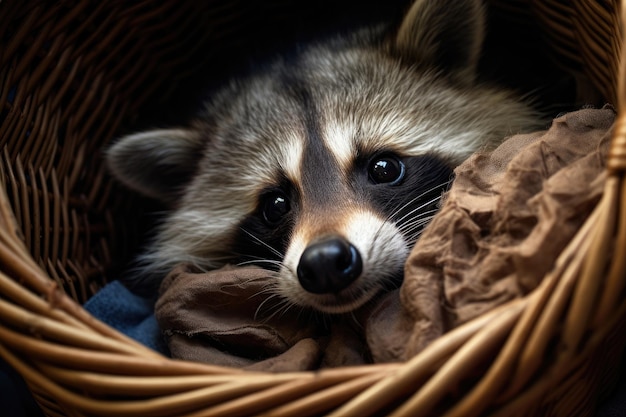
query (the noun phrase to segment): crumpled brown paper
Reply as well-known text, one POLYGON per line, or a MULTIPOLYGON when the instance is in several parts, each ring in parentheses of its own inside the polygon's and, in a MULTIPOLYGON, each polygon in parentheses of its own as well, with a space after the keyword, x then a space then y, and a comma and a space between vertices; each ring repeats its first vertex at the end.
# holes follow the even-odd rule
POLYGON ((549 131, 511 137, 492 153, 477 153, 457 168, 455 180, 439 212, 417 242, 406 264, 404 283, 400 289, 380 296, 375 302, 351 315, 320 320, 319 316, 292 308, 282 315, 277 300, 271 298, 272 274, 259 268, 226 268, 201 274, 184 265, 177 267, 164 281, 156 309, 157 319, 167 339, 173 357, 257 370, 290 371, 365 363, 407 360, 445 332, 511 299, 525 295, 534 288, 551 268, 556 258, 582 224, 600 198, 605 175, 604 165, 614 113, 609 107, 601 110, 586 109, 556 118, 549 131))
POLYGON ((467 321, 504 302, 524 295, 536 287, 544 275, 551 269, 556 258, 580 227, 600 198, 605 177, 604 167, 614 115, 613 109, 606 108, 601 110, 587 109, 567 114, 554 120, 549 131, 511 137, 492 153, 476 154, 455 170, 456 178, 441 210, 417 243, 407 262, 400 297, 413 327, 403 359, 414 355, 447 330, 467 321))

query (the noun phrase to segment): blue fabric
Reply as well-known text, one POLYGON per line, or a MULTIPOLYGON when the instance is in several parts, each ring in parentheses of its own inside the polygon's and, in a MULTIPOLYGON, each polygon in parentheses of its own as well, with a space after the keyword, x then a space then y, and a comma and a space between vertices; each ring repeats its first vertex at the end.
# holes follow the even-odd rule
POLYGON ((154 301, 134 294, 118 281, 113 281, 100 290, 83 307, 96 318, 146 346, 169 357, 167 346, 162 336, 154 314, 154 301))

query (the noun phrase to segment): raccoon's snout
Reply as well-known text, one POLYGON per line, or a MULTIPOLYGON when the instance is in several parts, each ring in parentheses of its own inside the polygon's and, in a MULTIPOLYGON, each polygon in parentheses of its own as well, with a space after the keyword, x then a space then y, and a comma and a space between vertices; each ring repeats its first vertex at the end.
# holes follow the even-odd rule
POLYGON ((361 275, 363 268, 363 262, 359 251, 347 240, 338 236, 332 236, 316 242, 308 246, 304 251, 300 259, 297 269, 298 280, 303 288, 310 293, 319 294, 337 293, 347 287, 361 275))

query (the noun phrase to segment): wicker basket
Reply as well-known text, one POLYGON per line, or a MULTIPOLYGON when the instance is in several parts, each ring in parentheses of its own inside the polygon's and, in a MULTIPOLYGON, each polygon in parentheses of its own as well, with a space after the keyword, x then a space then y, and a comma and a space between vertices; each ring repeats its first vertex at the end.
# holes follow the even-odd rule
POLYGON ((98 150, 125 127, 150 117, 164 100, 176 100, 178 91, 209 69, 227 70, 231 50, 245 50, 247 44, 237 36, 240 28, 268 28, 304 13, 289 2, 169 1, 157 2, 91 1, 43 2, 18 0, 0 2, 0 327, 0 356, 22 375, 41 407, 49 415, 283 415, 466 415, 589 415, 614 381, 626 339, 626 206, 626 93, 624 68, 620 69, 621 23, 618 0, 492 0, 491 5, 503 13, 533 19, 555 60, 577 78, 579 88, 618 106, 620 112, 607 165, 609 176, 602 201, 556 262, 557 266, 534 292, 450 332, 408 362, 299 373, 263 374, 166 359, 121 335, 89 316, 79 305, 116 274, 118 266, 136 246, 137 203, 114 186, 103 170, 98 150), (259 14, 254 3, 264 3, 265 13, 259 14))

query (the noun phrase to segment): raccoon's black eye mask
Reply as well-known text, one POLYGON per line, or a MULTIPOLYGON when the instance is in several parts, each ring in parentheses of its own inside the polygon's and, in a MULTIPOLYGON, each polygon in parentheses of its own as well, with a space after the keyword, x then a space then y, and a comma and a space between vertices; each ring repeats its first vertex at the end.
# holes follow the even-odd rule
MULTIPOLYGON (((405 165, 397 155, 389 153, 385 153, 374 156, 369 162, 367 169, 368 177, 371 182, 375 184, 385 184, 393 186, 401 183, 405 176, 406 170, 405 165)), ((268 227, 276 227, 291 210, 290 198, 281 189, 276 189, 266 193, 261 197, 260 212, 262 218, 268 227)))

